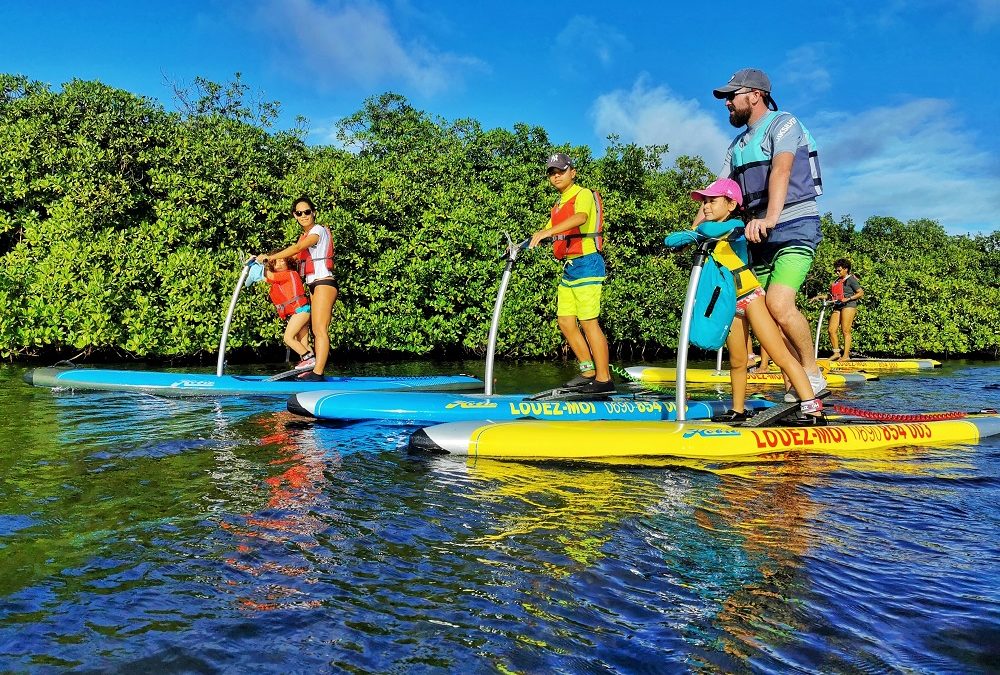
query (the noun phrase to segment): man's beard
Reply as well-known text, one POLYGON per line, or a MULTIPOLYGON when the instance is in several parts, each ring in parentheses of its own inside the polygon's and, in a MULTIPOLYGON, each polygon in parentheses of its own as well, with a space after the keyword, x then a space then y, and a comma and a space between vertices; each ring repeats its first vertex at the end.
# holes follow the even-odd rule
POLYGON ((741 110, 739 109, 733 108, 730 112, 729 120, 732 126, 738 128, 744 126, 748 123, 751 116, 751 110, 747 108, 741 110))

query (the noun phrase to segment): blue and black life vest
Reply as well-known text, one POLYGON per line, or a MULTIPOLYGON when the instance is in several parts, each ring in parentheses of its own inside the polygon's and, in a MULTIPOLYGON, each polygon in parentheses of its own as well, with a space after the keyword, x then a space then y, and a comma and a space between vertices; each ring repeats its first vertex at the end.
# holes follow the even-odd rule
MULTIPOLYGON (((772 158, 764 154, 763 144, 771 129, 777 125, 777 135, 781 134, 783 128, 795 124, 796 120, 790 113, 777 111, 767 114, 741 148, 738 142, 732 148, 731 177, 740 185, 744 200, 743 207, 749 215, 766 211, 768 204, 768 186, 772 158)), ((812 199, 822 194, 822 181, 816 143, 807 129, 799 122, 808 143, 796 149, 784 207, 812 199)))

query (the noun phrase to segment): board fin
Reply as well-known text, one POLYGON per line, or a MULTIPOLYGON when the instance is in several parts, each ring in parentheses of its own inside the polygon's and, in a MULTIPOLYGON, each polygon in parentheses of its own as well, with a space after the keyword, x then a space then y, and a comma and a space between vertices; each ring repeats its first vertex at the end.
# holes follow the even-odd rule
MULTIPOLYGON (((739 425, 741 427, 751 427, 749 428, 770 426, 798 415, 801 407, 801 401, 782 403, 757 413, 747 420, 739 425)), ((830 390, 824 389, 816 394, 815 398, 821 399, 830 395, 830 390)))

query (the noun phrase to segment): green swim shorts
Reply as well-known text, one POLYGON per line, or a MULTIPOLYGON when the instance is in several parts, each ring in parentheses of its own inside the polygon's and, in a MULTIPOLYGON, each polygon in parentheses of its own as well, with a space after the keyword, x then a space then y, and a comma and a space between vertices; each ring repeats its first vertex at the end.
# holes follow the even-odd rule
POLYGON ((783 285, 798 291, 804 282, 813 262, 815 255, 815 251, 805 246, 789 246, 777 252, 770 261, 754 265, 752 269, 762 286, 766 289, 773 285, 783 285))

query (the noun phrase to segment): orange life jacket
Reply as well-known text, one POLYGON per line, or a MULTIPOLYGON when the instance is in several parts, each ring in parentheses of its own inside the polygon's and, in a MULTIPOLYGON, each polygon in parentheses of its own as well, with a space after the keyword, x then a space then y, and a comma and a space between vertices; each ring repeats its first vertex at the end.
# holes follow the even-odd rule
POLYGON ((843 278, 838 278, 831 286, 831 295, 834 300, 839 302, 843 302, 845 298, 844 289, 844 284, 849 277, 854 276, 849 274, 843 278))
MULTIPOLYGON (((594 239, 596 251, 600 252, 603 248, 603 204, 598 191, 593 191, 596 212, 596 232, 590 233, 582 233, 579 226, 553 237, 553 254, 558 259, 563 259, 568 255, 583 255, 583 239, 588 238, 594 239)), ((558 199, 551 210, 551 218, 552 226, 556 226, 575 214, 575 200, 579 193, 576 194, 564 204, 560 205, 558 199)))
MULTIPOLYGON (((335 249, 331 232, 328 227, 322 226, 327 233, 329 244, 325 255, 319 258, 311 258, 309 248, 300 251, 298 255, 299 261, 299 273, 304 279, 308 275, 313 274, 315 270, 315 265, 314 260, 325 260, 327 267, 332 274, 334 267, 334 259, 335 249)), ((301 235, 298 240, 300 242, 310 234, 306 232, 301 235)))
POLYGON ((279 317, 284 319, 294 314, 297 309, 309 304, 300 275, 296 272, 291 270, 272 272, 267 279, 270 285, 270 298, 277 310, 279 317))

